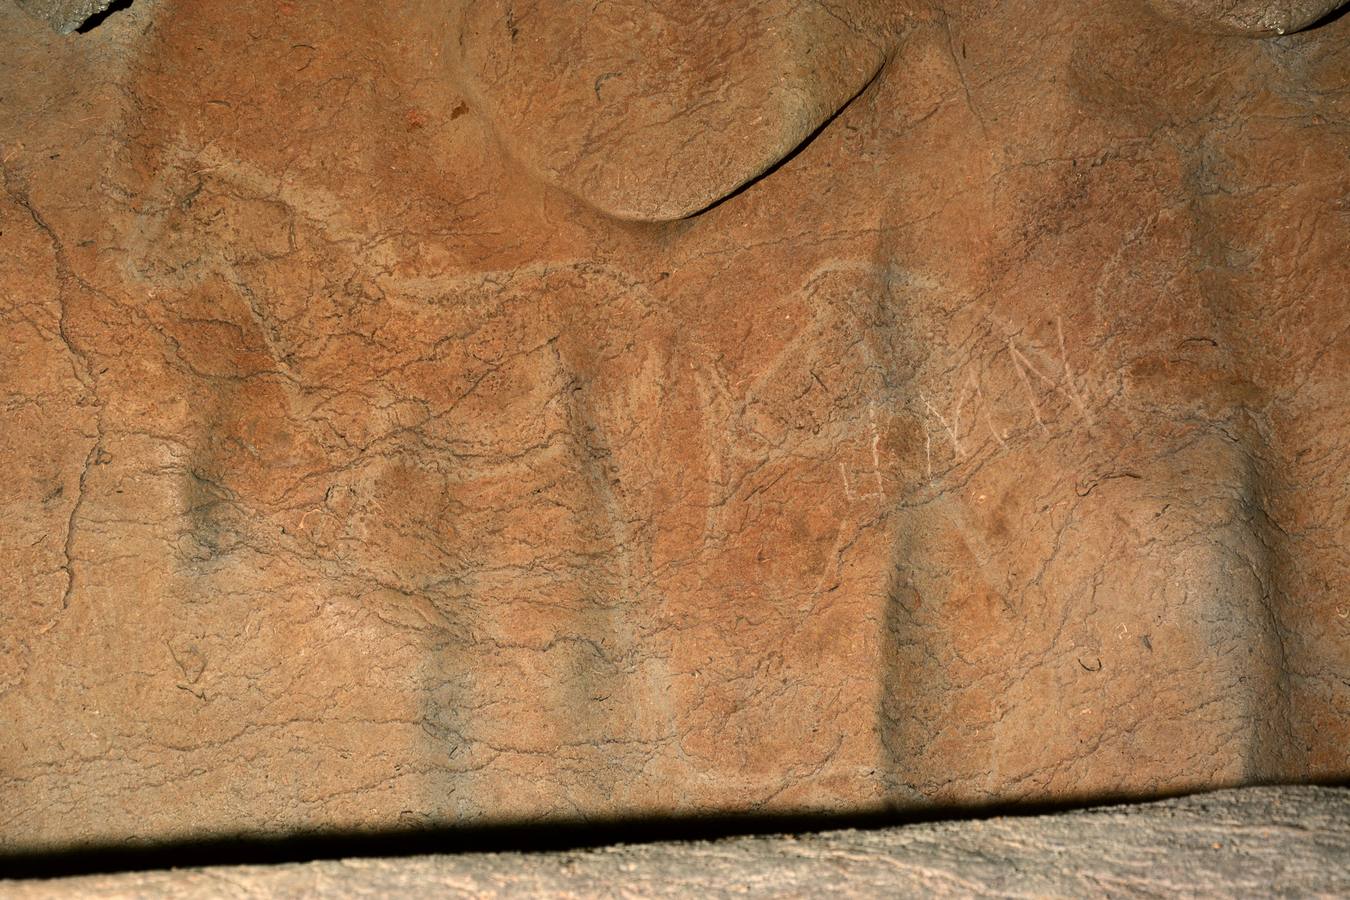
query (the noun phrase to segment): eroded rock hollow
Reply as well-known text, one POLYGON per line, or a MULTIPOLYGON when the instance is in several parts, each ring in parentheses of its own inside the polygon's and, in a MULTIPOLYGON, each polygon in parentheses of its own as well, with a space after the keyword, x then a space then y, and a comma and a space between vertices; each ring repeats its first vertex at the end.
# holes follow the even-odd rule
POLYGON ((1350 777, 1350 22, 1329 3, 1195 0, 852 2, 353 2, 138 0, 83 34, 59 35, 36 2, 0 2, 0 603, 0 848, 336 829, 744 812, 825 812, 1152 796, 1221 785, 1350 777))

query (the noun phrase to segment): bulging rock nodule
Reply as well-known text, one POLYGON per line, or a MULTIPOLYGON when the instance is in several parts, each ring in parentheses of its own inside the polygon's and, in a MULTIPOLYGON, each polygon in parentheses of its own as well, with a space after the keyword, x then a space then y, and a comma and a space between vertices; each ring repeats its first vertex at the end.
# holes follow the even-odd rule
POLYGON ((1153 0, 1159 7, 1194 27, 1216 29, 1254 36, 1265 36, 1291 34, 1309 27, 1328 16, 1344 5, 1344 0, 1153 0))
POLYGON ((45 21, 60 34, 69 34, 76 31, 93 17, 109 8, 114 0, 15 0, 21 8, 45 21))

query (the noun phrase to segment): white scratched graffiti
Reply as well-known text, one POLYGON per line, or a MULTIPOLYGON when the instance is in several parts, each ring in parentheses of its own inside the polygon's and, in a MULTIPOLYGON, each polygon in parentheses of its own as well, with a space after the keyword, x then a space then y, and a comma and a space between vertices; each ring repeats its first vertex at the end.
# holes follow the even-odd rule
POLYGON ((927 477, 934 477, 935 443, 949 445, 952 459, 960 464, 989 442, 1007 450, 1010 441, 1030 428, 1048 436, 1056 422, 1050 410, 1057 395, 1072 413, 1073 420, 1090 426, 1096 423, 1089 402, 1070 361, 1061 317, 1054 318, 1056 351, 1054 355, 1038 350, 1024 339, 1019 341, 1020 332, 1008 327, 991 352, 973 357, 957 370, 955 391, 946 403, 924 390, 917 393, 923 408, 925 435, 925 469, 927 477), (1004 359, 1012 379, 1000 379, 995 368, 1004 359), (1019 404, 1014 398, 1019 394, 1024 398, 1019 404), (1018 419, 1025 419, 1025 426, 1019 426, 1018 419))

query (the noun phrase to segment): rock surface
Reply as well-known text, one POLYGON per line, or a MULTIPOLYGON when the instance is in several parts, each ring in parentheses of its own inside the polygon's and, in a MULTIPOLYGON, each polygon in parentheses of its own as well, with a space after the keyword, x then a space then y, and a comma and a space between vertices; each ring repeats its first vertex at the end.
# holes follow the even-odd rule
POLYGON ((909 3, 767 4, 728 18, 725 4, 388 4, 139 0, 84 36, 65 37, 0 1, 0 769, 0 848, 8 851, 219 835, 733 812, 840 812, 1150 796, 1200 788, 1350 775, 1350 16, 1269 41, 1218 33, 1148 0, 909 3))
POLYGON ((1193 27, 1218 29, 1246 35, 1267 35, 1292 33, 1313 25, 1344 5, 1344 0, 1249 0, 1158 0, 1163 8, 1190 22, 1193 27))
POLYGON ((45 21, 60 34, 69 34, 76 31, 94 16, 112 6, 112 0, 16 0, 20 7, 45 21))
POLYGON ((1027 897, 1136 896, 1162 897, 1343 896, 1350 892, 1350 790, 1306 787, 1233 790, 1144 805, 1095 809, 1048 816, 934 823, 896 828, 736 838, 717 841, 618 846, 557 853, 498 853, 358 859, 272 866, 237 866, 92 876, 42 882, 0 882, 0 896, 20 900, 63 897, 387 897, 391 896, 724 897, 895 896, 1027 897))

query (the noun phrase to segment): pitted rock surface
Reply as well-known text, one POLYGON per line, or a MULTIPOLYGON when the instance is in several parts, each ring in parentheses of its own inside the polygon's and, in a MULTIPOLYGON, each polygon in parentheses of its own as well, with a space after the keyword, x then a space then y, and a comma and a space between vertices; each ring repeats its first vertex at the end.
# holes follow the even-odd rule
POLYGON ((719 812, 825 812, 1070 800, 1350 775, 1350 73, 1350 17, 1267 40, 1223 33, 1149 0, 919 4, 726 4, 398 3, 139 0, 85 35, 61 37, 11 3, 0 3, 0 393, 0 598, 0 848, 22 850, 135 839, 719 812))

